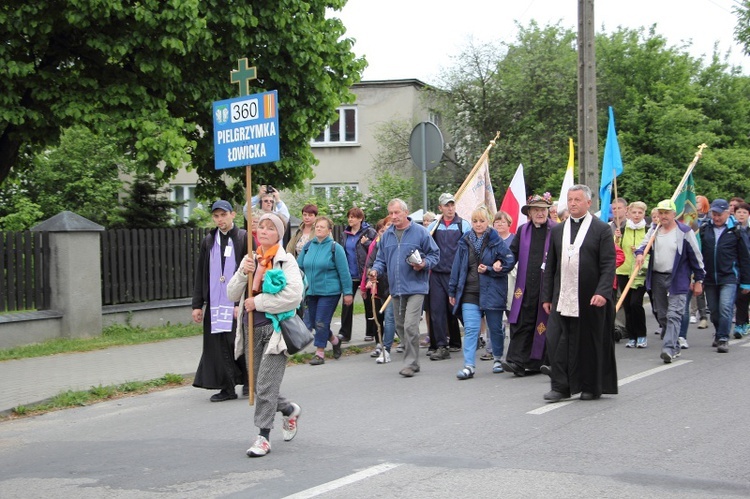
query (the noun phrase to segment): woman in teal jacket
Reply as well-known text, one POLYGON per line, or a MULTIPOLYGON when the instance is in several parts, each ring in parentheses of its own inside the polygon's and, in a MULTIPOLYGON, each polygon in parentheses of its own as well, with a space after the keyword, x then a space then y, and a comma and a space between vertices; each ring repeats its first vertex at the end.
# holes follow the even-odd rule
POLYGON ((341 340, 331 332, 330 326, 333 314, 343 293, 349 293, 344 295, 344 305, 351 305, 353 300, 351 280, 345 252, 342 246, 334 242, 331 236, 333 224, 329 218, 320 215, 314 222, 314 238, 304 246, 298 257, 298 265, 305 274, 309 285, 307 289, 305 322, 309 329, 315 328, 315 339, 316 353, 309 365, 320 365, 325 363, 325 348, 329 340, 333 346, 333 355, 336 360, 341 356, 341 340))

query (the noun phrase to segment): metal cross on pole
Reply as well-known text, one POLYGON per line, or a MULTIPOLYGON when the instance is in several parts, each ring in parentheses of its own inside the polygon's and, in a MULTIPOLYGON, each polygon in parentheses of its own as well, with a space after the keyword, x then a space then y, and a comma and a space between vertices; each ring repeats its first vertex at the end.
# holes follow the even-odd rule
POLYGON ((248 58, 238 59, 238 69, 230 71, 230 79, 231 83, 239 85, 239 96, 246 96, 250 95, 249 89, 251 80, 257 79, 257 74, 256 67, 248 67, 248 58))

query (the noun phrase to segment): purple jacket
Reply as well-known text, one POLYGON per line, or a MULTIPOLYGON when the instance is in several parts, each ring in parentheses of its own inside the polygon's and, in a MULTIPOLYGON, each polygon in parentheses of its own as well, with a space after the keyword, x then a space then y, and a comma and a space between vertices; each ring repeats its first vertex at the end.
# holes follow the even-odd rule
MULTIPOLYGON (((705 277, 705 272, 701 253, 696 236, 690 227, 676 220, 678 234, 677 249, 672 270, 672 279, 669 291, 670 294, 687 294, 690 290, 691 274, 695 281, 703 281, 705 277)), ((656 229, 656 225, 652 225, 642 241, 640 246, 635 252, 636 256, 643 254, 647 244, 656 229)), ((655 258, 652 256, 649 260, 649 264, 646 279, 646 289, 651 290, 651 280, 655 258)))

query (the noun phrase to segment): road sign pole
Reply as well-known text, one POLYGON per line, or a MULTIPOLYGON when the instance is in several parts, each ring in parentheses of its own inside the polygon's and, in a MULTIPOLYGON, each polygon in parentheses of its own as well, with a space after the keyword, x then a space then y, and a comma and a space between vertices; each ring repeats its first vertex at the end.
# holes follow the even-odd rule
POLYGON ((423 216, 428 211, 427 188, 427 172, 426 163, 427 159, 426 142, 426 127, 424 123, 419 124, 421 128, 422 148, 422 163, 423 164, 419 165, 422 171, 422 179, 423 201, 423 216))

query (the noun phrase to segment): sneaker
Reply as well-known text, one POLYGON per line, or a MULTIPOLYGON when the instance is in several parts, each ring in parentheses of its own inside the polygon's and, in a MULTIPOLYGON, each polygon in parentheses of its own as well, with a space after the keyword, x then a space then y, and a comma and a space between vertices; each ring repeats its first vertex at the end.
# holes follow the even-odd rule
POLYGON ((637 339, 636 346, 638 348, 647 348, 647 337, 640 337, 637 339))
POLYGON ((400 370, 399 374, 404 377, 412 377, 416 374, 415 373, 419 372, 419 368, 414 366, 407 366, 400 370))
POLYGON ((383 350, 382 354, 376 359, 376 363, 379 364, 390 363, 391 361, 390 353, 386 350, 383 350))
POLYGON ((660 356, 660 357, 663 361, 665 364, 672 363, 672 361, 678 356, 676 355, 672 355, 669 353, 665 351, 663 351, 660 356))
POLYGON ((259 435, 253 444, 245 453, 250 457, 261 457, 266 455, 271 452, 270 444, 266 438, 259 435))
POLYGON ((375 340, 374 336, 365 336, 364 339, 365 342, 370 342, 375 340))
POLYGON ((708 323, 706 318, 702 318, 699 323, 698 328, 699 329, 707 329, 708 327, 708 323))
POLYGON ((425 356, 430 357, 437 351, 435 349, 428 349, 425 356))
POLYGON ((300 406, 295 403, 291 403, 293 409, 292 413, 288 416, 283 416, 283 422, 282 426, 283 436, 284 441, 291 441, 295 436, 297 432, 298 426, 298 422, 301 411, 300 406))
POLYGON ((693 315, 691 315, 690 318, 690 324, 696 324, 698 322, 697 318, 693 315))
POLYGON ((321 365, 325 363, 325 359, 324 358, 319 356, 320 355, 313 355, 313 358, 310 360, 309 365, 313 365, 313 366, 317 365, 321 365))
POLYGON ((719 340, 717 344, 717 352, 720 353, 728 353, 728 341, 726 340, 719 340))
POLYGON ((734 328, 734 338, 737 339, 741 339, 742 337, 745 332, 745 326, 743 325, 735 325, 734 328))
POLYGON ((337 344, 332 346, 333 352, 333 358, 335 359, 339 359, 342 355, 342 342, 340 338, 337 344))
POLYGON ((438 349, 430 356, 430 360, 436 361, 448 359, 451 357, 450 354, 449 349, 445 347, 438 347, 438 349))
POLYGON ((631 339, 631 340, 628 341, 625 346, 627 347, 625 348, 635 348, 636 346, 636 340, 631 339))
POLYGON ((401 343, 400 342, 396 349, 396 353, 404 353, 405 349, 404 345, 401 343))
POLYGON ((745 324, 743 330, 742 335, 744 336, 748 336, 746 335, 750 334, 750 324, 745 324))
POLYGON ((686 339, 687 338, 679 337, 678 338, 678 344, 681 350, 682 349, 689 349, 689 345, 686 339))
POLYGON ((449 352, 461 352, 462 350, 462 348, 461 347, 457 347, 453 346, 454 347, 449 347, 449 352))
POLYGON ((380 344, 378 344, 374 350, 372 352, 370 356, 373 358, 379 357, 382 351, 382 348, 380 344))
POLYGON ((492 372, 495 373, 502 373, 504 372, 501 361, 499 360, 495 360, 493 364, 492 372))
POLYGON ((474 368, 470 366, 466 366, 460 370, 457 374, 457 378, 460 380, 464 380, 469 379, 474 377, 474 368))

